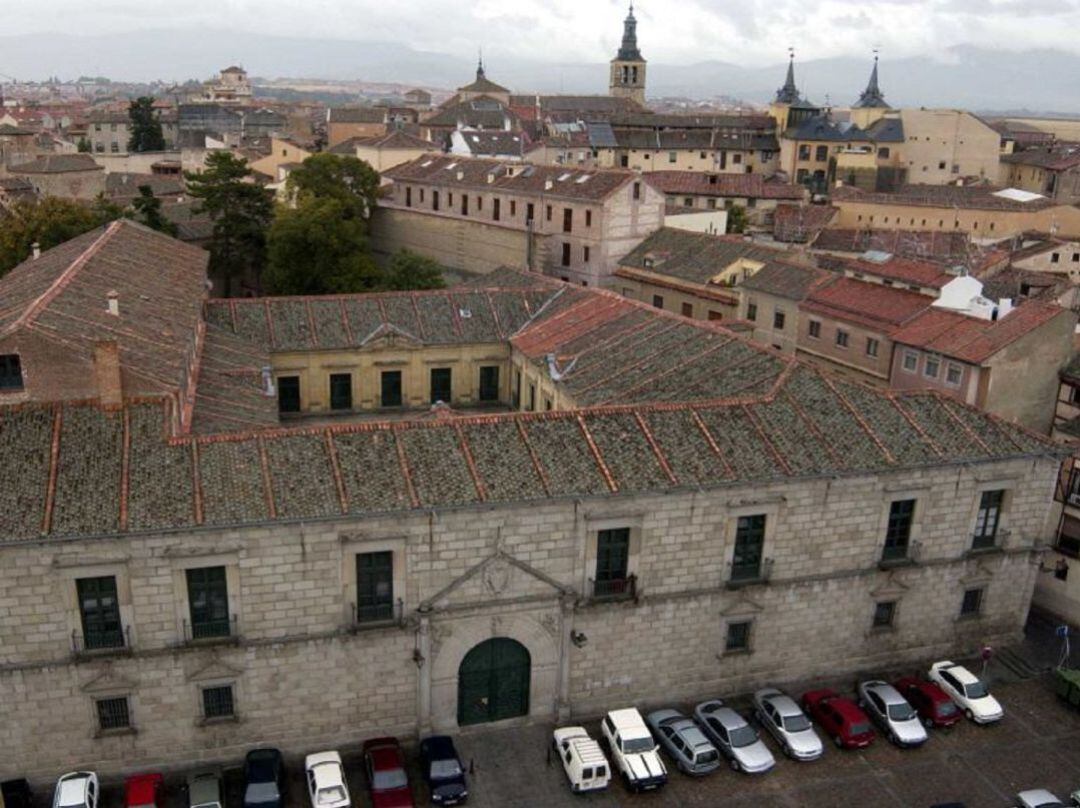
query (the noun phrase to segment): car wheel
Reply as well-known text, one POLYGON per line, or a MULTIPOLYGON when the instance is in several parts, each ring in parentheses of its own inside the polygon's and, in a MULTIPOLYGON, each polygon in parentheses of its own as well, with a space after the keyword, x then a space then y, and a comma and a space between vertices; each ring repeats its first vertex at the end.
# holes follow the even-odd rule
POLYGON ((791 747, 785 743, 783 746, 783 751, 785 755, 789 758, 794 758, 794 753, 791 747))
POLYGON ((843 749, 843 744, 842 740, 840 736, 835 736, 833 740, 835 745, 838 749, 843 749))
POLYGON ((729 759, 729 764, 732 770, 736 772, 740 772, 741 768, 737 760, 733 758, 729 759))
POLYGON ((935 722, 930 718, 926 718, 923 723, 926 728, 929 729, 933 728, 935 722))
POLYGON ((966 716, 968 720, 974 721, 974 715, 972 709, 969 709, 965 710, 965 716, 966 716))

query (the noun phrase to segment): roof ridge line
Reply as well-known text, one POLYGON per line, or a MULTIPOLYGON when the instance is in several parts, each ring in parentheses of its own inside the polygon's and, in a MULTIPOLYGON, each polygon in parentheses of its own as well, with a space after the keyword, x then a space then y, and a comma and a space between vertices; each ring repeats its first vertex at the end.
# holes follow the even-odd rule
POLYGON ((818 371, 819 378, 840 401, 843 406, 850 412, 856 421, 882 453, 888 463, 896 465, 897 460, 885 445, 864 417, 835 385, 826 373, 818 371))

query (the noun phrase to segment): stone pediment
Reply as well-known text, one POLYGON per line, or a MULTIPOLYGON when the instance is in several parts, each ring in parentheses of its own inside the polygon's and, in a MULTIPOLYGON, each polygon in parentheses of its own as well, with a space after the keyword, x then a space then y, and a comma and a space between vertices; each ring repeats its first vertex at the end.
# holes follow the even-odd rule
POLYGON ((967 587, 978 585, 984 585, 990 582, 994 576, 995 571, 992 567, 992 563, 979 559, 974 564, 969 566, 960 580, 963 585, 967 587))
POLYGON ((480 605, 498 600, 510 600, 544 598, 554 598, 570 593, 570 589, 528 564, 499 549, 422 603, 421 610, 442 610, 450 608, 480 605))
POLYGON ((720 616, 724 617, 747 616, 752 616, 762 611, 763 607, 747 595, 745 591, 739 591, 736 597, 720 611, 720 616))
POLYGON ((869 594, 873 600, 894 599, 902 597, 911 587, 903 581, 899 572, 895 570, 888 572, 883 581, 872 589, 869 594))
POLYGON ((91 696, 102 695, 130 693, 137 687, 137 682, 127 677, 115 673, 111 665, 107 665, 104 670, 81 686, 81 691, 91 696))
POLYGON ((188 681, 197 682, 236 679, 243 673, 243 669, 227 664, 216 657, 187 675, 188 681))
POLYGON ((391 348, 423 347, 423 341, 411 333, 391 323, 383 323, 361 340, 360 346, 369 350, 377 350, 391 348))

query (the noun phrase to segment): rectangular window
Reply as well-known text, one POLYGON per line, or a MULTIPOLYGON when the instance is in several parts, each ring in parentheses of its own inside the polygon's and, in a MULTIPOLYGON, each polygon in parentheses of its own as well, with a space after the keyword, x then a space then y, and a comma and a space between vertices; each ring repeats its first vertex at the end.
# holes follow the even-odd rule
POLYGON ((83 634, 82 647, 86 650, 94 650, 124 647, 125 643, 118 602, 116 578, 112 576, 103 576, 75 580, 83 634))
POLYGON ((534 219, 534 214, 535 210, 534 207, 534 203, 529 202, 531 203, 527 203, 526 212, 526 218, 527 222, 532 222, 534 219))
POLYGON ((905 351, 903 358, 902 367, 904 371, 911 373, 916 372, 918 364, 918 356, 916 353, 909 351, 905 351))
POLYGON ((591 251, 589 246, 585 246, 583 249, 583 259, 584 263, 589 263, 591 256, 591 251))
POLYGON ((729 652, 748 651, 750 647, 751 621, 730 622, 727 626, 725 642, 725 651, 729 652))
POLYGON ((766 515, 740 516, 737 521, 731 576, 732 581, 758 580, 761 576, 766 520, 766 515))
POLYGON ((972 547, 974 549, 983 549, 995 546, 1004 496, 1004 490, 991 490, 982 492, 978 510, 972 547))
POLYGON ((563 243, 562 245, 561 266, 570 266, 571 260, 571 245, 568 243, 563 243))
POLYGON ((589 229, 592 225, 592 210, 585 210, 585 226, 589 229))
POLYGON ((494 221, 500 221, 501 215, 501 199, 496 197, 493 201, 493 206, 492 215, 494 221))
POLYGON ((930 357, 928 356, 924 365, 924 375, 929 378, 937 378, 939 374, 940 364, 940 360, 936 357, 930 357))
POLYGON ((722 312, 712 310, 708 311, 707 319, 710 321, 720 321, 724 318, 722 312))
POLYGON ((947 366, 946 379, 946 383, 951 386, 957 387, 960 386, 962 379, 962 368, 956 364, 950 363, 947 366))
POLYGON ((383 371, 381 374, 381 407, 398 407, 402 405, 402 375, 401 371, 383 371))
POLYGON ((512 391, 512 408, 516 410, 520 408, 521 400, 521 394, 522 376, 519 370, 514 370, 514 383, 512 391))
POLYGON ((785 326, 785 313, 777 309, 774 313, 774 317, 773 326, 775 330, 783 330, 785 326))
POLYGON ((632 196, 633 200, 640 200, 641 196, 641 183, 636 181, 633 185, 633 189, 632 196))
POLYGON ((597 559, 593 593, 595 597, 609 597, 623 595, 629 590, 628 571, 630 536, 629 527, 597 531, 597 559))
POLYGON ((101 732, 106 732, 127 729, 131 727, 129 701, 127 696, 95 700, 98 723, 98 727, 101 732))
POLYGON ((573 210, 569 208, 564 208, 563 223, 563 232, 567 233, 571 233, 573 229, 573 210))
POLYGON ((526 408, 528 412, 535 411, 536 407, 536 387, 534 383, 530 383, 528 387, 528 399, 526 408))
POLYGON ((872 623, 872 628, 876 629, 891 628, 894 624, 896 609, 896 601, 876 602, 872 623))
POLYGON ((435 211, 439 211, 440 207, 440 193, 438 190, 434 190, 432 194, 432 209, 435 211))
POLYGON ((348 373, 342 374, 330 374, 330 404, 332 410, 348 410, 352 408, 352 375, 348 373))
POLYGON ((837 346, 843 348, 847 348, 849 343, 849 333, 841 329, 838 329, 836 335, 835 341, 837 346))
POLYGON ((482 366, 479 370, 480 375, 479 384, 479 400, 482 402, 494 402, 499 400, 499 372, 500 370, 498 366, 482 366))
POLYGON ((547 205, 545 213, 546 219, 548 222, 552 222, 553 209, 551 205, 547 205))
POLYGON ((811 147, 807 144, 800 144, 798 150, 798 159, 803 160, 809 160, 811 155, 811 147))
POLYGON ((668 162, 672 164, 677 163, 678 155, 676 151, 670 151, 668 155, 668 162))
POLYGON ((823 145, 816 146, 815 161, 820 162, 827 161, 828 157, 828 147, 823 145))
POLYGON ((980 588, 969 589, 964 592, 960 610, 960 617, 975 617, 981 614, 984 590, 980 588))
POLYGON ((357 623, 389 620, 394 618, 393 569, 393 553, 389 551, 356 554, 357 591, 356 618, 357 623))
POLYGON ((483 211, 483 196, 476 196, 476 207, 477 211, 483 211))
POLYGON ((681 306, 681 312, 682 316, 689 318, 693 318, 693 304, 684 302, 681 306))
POLYGON ((461 198, 461 216, 469 216, 469 195, 463 194, 461 198))
POLYGON ((812 338, 819 339, 821 335, 821 321, 811 320, 808 325, 808 335, 812 338))
POLYGON ((872 338, 867 338, 866 343, 866 355, 872 357, 877 357, 879 350, 879 340, 872 338))
POLYGON ((747 310, 747 319, 750 321, 756 321, 757 315, 757 307, 756 303, 748 303, 747 310))
POLYGON ((202 688, 203 717, 208 720, 233 718, 235 714, 234 696, 232 684, 212 687, 202 688))
POLYGON ((659 295, 653 295, 652 300, 652 306, 661 309, 665 308, 664 307, 664 300, 663 296, 659 295))
POLYGON ((908 550, 915 509, 916 500, 910 499, 891 502, 882 561, 893 561, 906 559, 908 555, 908 550))
POLYGON ((452 372, 450 368, 432 368, 430 372, 430 400, 433 404, 437 402, 450 403, 452 399, 452 372))
POLYGON ((516 215, 516 200, 511 200, 509 205, 510 209, 510 217, 515 219, 516 215))
POLYGON ((231 636, 231 629, 225 566, 188 569, 186 573, 190 616, 190 638, 195 640, 231 636))
POLYGON ((278 378, 278 400, 280 413, 297 413, 301 411, 300 381, 299 376, 284 376, 278 378))

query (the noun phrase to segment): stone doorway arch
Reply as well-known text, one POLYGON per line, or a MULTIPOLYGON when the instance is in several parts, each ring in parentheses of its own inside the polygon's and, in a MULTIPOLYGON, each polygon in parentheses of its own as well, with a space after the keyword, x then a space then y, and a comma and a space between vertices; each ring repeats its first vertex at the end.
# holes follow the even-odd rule
POLYGON ((457 719, 459 726, 491 722, 528 715, 531 683, 531 656, 527 648, 515 640, 505 637, 493 637, 474 646, 462 659, 458 672, 458 696, 457 719))

